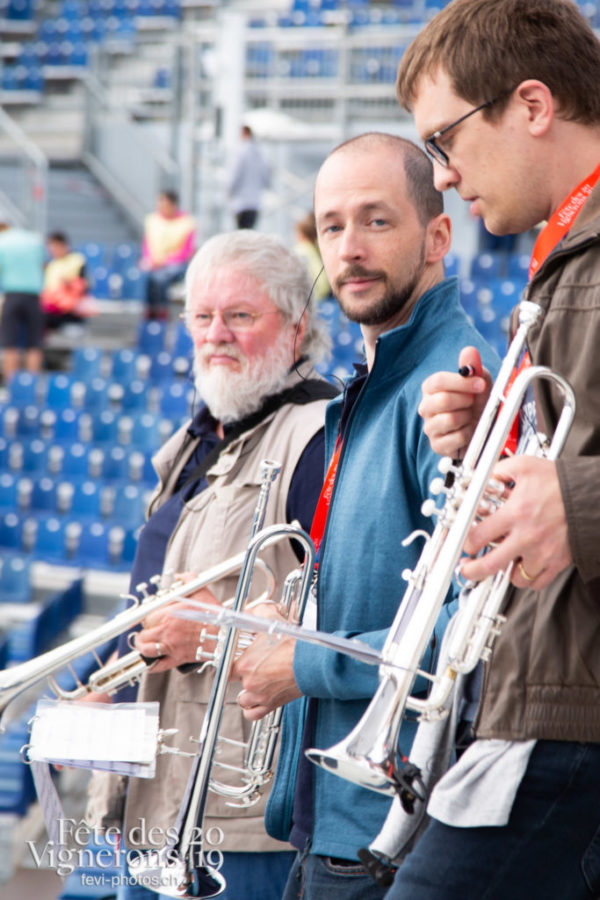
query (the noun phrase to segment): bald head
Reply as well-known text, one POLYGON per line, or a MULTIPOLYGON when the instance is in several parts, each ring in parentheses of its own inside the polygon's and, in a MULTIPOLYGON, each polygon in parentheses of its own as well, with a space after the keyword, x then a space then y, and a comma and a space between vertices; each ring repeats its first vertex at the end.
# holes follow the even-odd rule
POLYGON ((429 221, 443 212, 443 195, 435 189, 433 179, 433 166, 426 154, 412 142, 397 136, 381 132, 369 132, 347 140, 334 149, 324 161, 319 174, 327 168, 329 161, 337 159, 339 154, 345 154, 355 158, 358 166, 366 160, 376 170, 379 161, 385 160, 386 165, 379 172, 383 184, 387 179, 388 167, 397 164, 402 167, 404 173, 406 195, 414 207, 421 224, 426 225, 429 221))

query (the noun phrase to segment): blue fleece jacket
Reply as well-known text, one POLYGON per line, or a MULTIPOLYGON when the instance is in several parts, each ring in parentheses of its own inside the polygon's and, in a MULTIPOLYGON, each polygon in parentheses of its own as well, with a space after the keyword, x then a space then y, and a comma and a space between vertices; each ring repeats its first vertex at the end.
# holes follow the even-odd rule
MULTIPOLYGON (((431 531, 434 523, 421 514, 421 505, 429 495, 429 483, 438 474, 439 457, 432 452, 417 411, 423 379, 439 370, 457 370, 459 351, 466 345, 478 346, 486 367, 495 373, 499 358, 469 322, 459 302, 457 282, 453 277, 435 286, 418 300, 408 323, 382 335, 377 342, 373 367, 351 412, 346 431, 320 553, 318 588, 318 628, 348 637, 354 636, 380 649, 406 587, 402 571, 415 566, 424 543, 418 540, 403 548, 401 541, 417 528, 431 531)), ((283 840, 289 836, 294 791, 307 699, 318 697, 314 746, 325 749, 345 737, 362 715, 378 684, 378 669, 318 646, 297 642, 294 660, 295 677, 304 697, 285 708, 277 774, 266 813, 267 832, 283 840)), ((314 825, 311 853, 351 859, 378 834, 389 807, 390 800, 316 767, 314 775, 314 825)), ((331 457, 338 430, 342 399, 333 399, 326 411, 326 459, 331 457)), ((404 754, 410 751, 415 725, 405 722, 399 737, 404 754)), ((446 606, 438 618, 437 645, 451 612, 446 606)), ((433 664, 433 651, 425 662, 433 664)))

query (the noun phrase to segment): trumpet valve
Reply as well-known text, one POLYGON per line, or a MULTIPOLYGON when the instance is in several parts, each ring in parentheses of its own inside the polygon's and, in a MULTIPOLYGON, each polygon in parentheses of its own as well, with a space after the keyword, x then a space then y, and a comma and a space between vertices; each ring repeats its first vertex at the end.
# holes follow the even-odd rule
POLYGON ((448 495, 449 489, 445 485, 444 478, 438 477, 434 478, 430 484, 430 490, 433 495, 437 496, 443 493, 448 495))
POLYGON ((421 512, 424 516, 429 517, 436 516, 440 514, 441 510, 437 506, 433 499, 429 498, 423 502, 421 508, 421 512))

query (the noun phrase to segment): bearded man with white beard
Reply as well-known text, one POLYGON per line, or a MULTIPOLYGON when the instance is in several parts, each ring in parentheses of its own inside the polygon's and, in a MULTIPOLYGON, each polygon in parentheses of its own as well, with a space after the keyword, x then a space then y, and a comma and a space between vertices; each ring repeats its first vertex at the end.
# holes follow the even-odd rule
MULTIPOLYGON (((281 462, 282 471, 272 486, 264 525, 298 520, 308 532, 323 480, 324 458, 323 427, 326 402, 337 390, 314 374, 313 364, 328 350, 328 339, 309 302, 311 283, 303 263, 275 237, 244 230, 208 239, 192 260, 186 274, 185 320, 194 344, 194 376, 200 403, 198 412, 168 440, 153 460, 160 481, 149 504, 149 518, 141 532, 131 577, 132 589, 157 573, 181 573, 199 573, 247 548, 260 484, 260 463, 267 458, 281 462)), ((139 686, 139 701, 160 701, 160 728, 177 728, 175 743, 184 751, 194 753, 215 671, 198 673, 198 648, 213 649, 202 636, 203 625, 173 615, 170 607, 147 617, 134 642, 145 657, 157 658, 139 686)), ((87 818, 96 826, 120 828, 124 848, 160 850, 176 821, 193 761, 181 755, 160 755, 153 780, 94 775, 87 818)), ((225 899, 279 900, 293 857, 290 846, 267 836, 263 822, 265 798, 251 808, 232 808, 220 797, 210 793, 204 833, 223 836, 216 849, 224 855, 221 871, 228 883, 225 899)), ((247 739, 250 729, 236 701, 241 685, 230 685, 220 733, 237 742, 247 739)), ((290 542, 281 542, 261 555, 274 572, 279 586, 299 561, 290 542)), ((235 594, 236 574, 194 594, 194 598, 220 603, 235 594)), ((157 897, 125 876, 118 890, 118 900, 157 897)), ((242 767, 244 750, 230 744, 219 756, 219 762, 242 767)), ((251 597, 263 591, 264 582, 253 585, 251 597)), ((120 691, 119 701, 133 699, 120 691)), ((229 780, 220 768, 218 780, 229 780)))

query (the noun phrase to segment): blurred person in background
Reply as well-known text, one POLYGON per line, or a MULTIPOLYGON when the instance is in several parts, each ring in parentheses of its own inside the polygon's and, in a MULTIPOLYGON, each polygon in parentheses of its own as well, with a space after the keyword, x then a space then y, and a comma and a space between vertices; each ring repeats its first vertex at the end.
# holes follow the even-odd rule
MULTIPOLYGON (((247 549, 260 484, 260 465, 266 457, 282 463, 281 473, 272 486, 264 525, 298 520, 308 531, 323 480, 325 404, 338 391, 315 374, 313 367, 328 347, 327 338, 308 301, 311 283, 302 263, 276 238, 247 230, 213 236, 195 255, 186 274, 186 322, 194 342, 196 386, 202 401, 196 414, 161 449, 153 461, 160 481, 150 502, 148 520, 141 532, 131 575, 131 589, 160 572, 199 573, 247 549)), ((160 702, 161 728, 178 728, 178 745, 192 753, 210 697, 214 670, 198 673, 203 625, 173 616, 171 607, 148 616, 135 637, 136 648, 156 661, 140 683, 139 700, 160 702)), ((205 827, 222 829, 223 873, 229 883, 224 900, 279 900, 293 857, 290 846, 267 836, 263 822, 265 799, 245 809, 230 807, 223 798, 210 793, 205 827)), ((161 836, 176 821, 192 762, 184 756, 160 755, 154 780, 93 775, 89 813, 93 823, 122 828, 124 846, 140 821, 161 836)), ((240 684, 231 686, 225 705, 222 732, 228 738, 247 741, 250 728, 236 702, 240 684)), ((266 551, 264 558, 275 574, 279 590, 286 574, 299 564, 290 542, 284 541, 266 551)), ((235 594, 237 573, 202 591, 198 598, 220 602, 235 594)), ((121 886, 119 900, 157 897, 132 881, 121 886)), ((221 750, 220 761, 243 766, 243 750, 230 746, 221 750)), ((115 699, 129 703, 136 694, 126 687, 115 699)), ((126 634, 120 642, 121 655, 129 650, 126 634)))
POLYGON ((23 364, 28 371, 37 372, 42 368, 43 353, 42 349, 44 325, 44 317, 39 296, 43 285, 44 245, 40 235, 32 231, 12 225, 6 222, 0 222, 0 286, 4 296, 0 321, 0 341, 2 345, 2 373, 5 384, 19 368, 21 361, 21 349, 23 349, 23 364))
POLYGON ((196 224, 193 217, 179 209, 179 198, 175 191, 165 190, 158 195, 156 210, 148 215, 145 220, 140 268, 147 273, 146 292, 146 318, 164 320, 168 319, 169 288, 176 283, 183 280, 188 263, 194 253, 196 224))
POLYGON ((42 306, 45 314, 45 325, 47 329, 53 330, 66 324, 81 323, 89 313, 88 302, 88 285, 85 272, 86 259, 82 253, 71 250, 67 236, 61 232, 53 232, 48 236, 46 244, 50 259, 45 268, 43 289, 41 295, 42 306))
POLYGON ((293 251, 305 261, 313 283, 313 297, 317 303, 331 295, 331 289, 324 270, 320 252, 317 241, 317 233, 314 212, 309 212, 295 224, 295 231, 296 241, 293 251))
POLYGON ((252 229, 256 224, 260 212, 262 192, 271 185, 271 170, 255 140, 251 129, 248 125, 244 125, 241 130, 241 144, 236 157, 229 177, 227 190, 238 229, 252 229))

